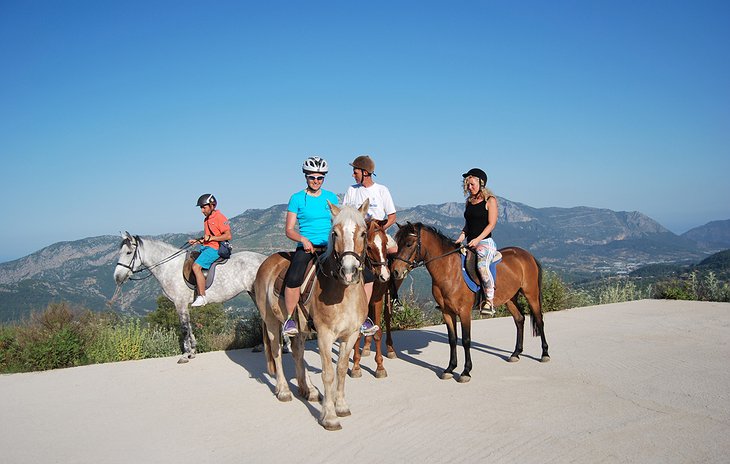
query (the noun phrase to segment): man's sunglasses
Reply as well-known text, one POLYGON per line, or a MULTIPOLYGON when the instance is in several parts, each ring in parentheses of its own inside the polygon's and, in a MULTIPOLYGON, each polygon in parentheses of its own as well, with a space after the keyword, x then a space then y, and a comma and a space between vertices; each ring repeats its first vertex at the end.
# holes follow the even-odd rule
POLYGON ((323 181, 325 177, 326 176, 318 176, 310 175, 306 175, 306 177, 308 180, 315 181, 323 181))

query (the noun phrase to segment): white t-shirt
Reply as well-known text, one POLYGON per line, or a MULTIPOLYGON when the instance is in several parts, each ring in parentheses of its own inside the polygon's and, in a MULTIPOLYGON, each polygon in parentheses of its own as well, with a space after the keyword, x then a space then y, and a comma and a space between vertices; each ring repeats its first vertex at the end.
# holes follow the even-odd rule
POLYGON ((388 215, 396 212, 395 206, 388 188, 380 184, 375 183, 371 186, 366 188, 360 184, 356 184, 349 187, 343 199, 343 204, 356 207, 360 207, 366 199, 370 200, 368 212, 369 219, 381 220, 386 219, 388 215))

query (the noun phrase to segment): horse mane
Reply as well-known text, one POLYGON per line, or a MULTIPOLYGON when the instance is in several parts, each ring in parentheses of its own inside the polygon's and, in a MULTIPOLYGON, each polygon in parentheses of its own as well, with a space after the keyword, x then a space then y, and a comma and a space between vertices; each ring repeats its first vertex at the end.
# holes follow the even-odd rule
POLYGON ((396 233, 395 240, 399 243, 400 238, 408 234, 417 234, 417 229, 425 230, 433 234, 439 241, 443 247, 450 249, 458 248, 453 239, 450 238, 433 226, 424 224, 420 222, 414 223, 408 222, 406 225, 401 227, 396 233))

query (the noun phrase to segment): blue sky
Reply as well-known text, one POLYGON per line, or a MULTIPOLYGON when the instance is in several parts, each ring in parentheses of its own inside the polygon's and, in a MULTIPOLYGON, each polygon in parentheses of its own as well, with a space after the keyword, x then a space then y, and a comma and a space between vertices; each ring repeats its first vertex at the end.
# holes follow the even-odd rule
POLYGON ((645 213, 678 234, 712 220, 730 219, 730 52, 730 2, 720 1, 456 1, 283 2, 237 1, 1 1, 0 6, 0 152, 5 170, 0 192, 6 203, 0 231, 0 261, 14 260, 53 243, 128 230, 140 235, 199 230, 202 218, 194 203, 201 193, 214 192, 227 216, 286 202, 291 194, 304 186, 300 165, 310 153, 326 157, 332 167, 324 187, 342 193, 352 180, 348 161, 366 152, 376 160, 377 180, 389 187, 399 207, 462 200, 460 173, 477 166, 489 173, 489 186, 500 196, 535 207, 587 206, 645 213))

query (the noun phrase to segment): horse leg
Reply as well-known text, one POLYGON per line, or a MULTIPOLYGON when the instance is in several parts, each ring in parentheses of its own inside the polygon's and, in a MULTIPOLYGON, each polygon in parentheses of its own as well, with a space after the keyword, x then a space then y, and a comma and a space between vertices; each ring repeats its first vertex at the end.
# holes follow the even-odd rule
POLYGON ((182 301, 180 302, 176 302, 176 308, 179 318, 182 335, 182 343, 183 353, 177 362, 179 364, 186 363, 195 356, 196 341, 193 334, 191 326, 187 301, 182 301))
POLYGON ((550 357, 548 351, 548 346, 544 331, 544 323, 539 292, 536 296, 533 292, 524 292, 530 307, 533 332, 533 335, 540 335, 541 339, 542 354, 541 357, 540 362, 550 362, 550 357))
POLYGON ((308 377, 304 363, 304 335, 300 334, 290 338, 291 342, 291 351, 295 365, 298 389, 301 397, 310 402, 319 401, 319 393, 313 385, 308 377))
POLYGON ((360 366, 361 355, 360 348, 360 343, 361 335, 359 335, 354 346, 353 353, 353 365, 349 375, 353 378, 361 378, 362 374, 360 366))
POLYGON ((471 379, 470 372, 472 368, 472 362, 470 352, 471 340, 470 336, 471 328, 471 311, 470 307, 467 311, 463 311, 461 316, 460 316, 462 332, 462 343, 465 355, 465 362, 464 369, 458 380, 459 383, 468 383, 471 379))
POLYGON ((506 301, 507 307, 512 316, 516 326, 516 343, 514 351, 508 359, 508 362, 518 362, 520 358, 519 357, 523 350, 524 326, 525 317, 522 314, 516 304, 519 293, 510 300, 506 301))
POLYGON ((445 369, 440 378, 444 380, 453 378, 453 371, 456 367, 457 363, 457 339, 455 321, 455 315, 447 312, 442 312, 443 314, 444 320, 447 327, 450 350, 450 359, 448 367, 445 369))
POLYGON ((385 303, 386 307, 385 308, 384 317, 386 329, 386 337, 387 357, 390 359, 394 359, 398 357, 393 347, 393 341, 391 332, 392 314, 392 303, 389 292, 385 297, 386 301, 385 303))
POLYGON ((373 304, 375 310, 374 313, 374 322, 379 328, 374 336, 375 346, 375 360, 377 365, 375 375, 376 378, 386 378, 388 374, 383 365, 382 344, 382 333, 383 333, 381 325, 383 302, 382 297, 379 301, 373 304))
POLYGON ((337 384, 335 400, 335 412, 338 417, 345 417, 351 414, 349 407, 345 399, 345 383, 347 370, 349 361, 347 355, 355 344, 359 336, 359 332, 355 332, 344 341, 340 341, 340 346, 337 364, 337 384))
MULTIPOLYGON (((373 340, 373 336, 366 336, 364 339, 361 355, 363 357, 368 357, 371 353, 371 345, 373 340)), ((356 348, 359 347, 360 342, 359 338, 356 345, 356 348)))
POLYGON ((276 381, 275 395, 280 402, 287 402, 292 400, 292 395, 286 380, 283 370, 281 342, 281 322, 272 314, 266 314, 265 325, 266 330, 263 337, 268 337, 270 350, 274 365, 276 381))
MULTIPOLYGON (((335 410, 335 404, 333 399, 335 396, 335 374, 331 359, 332 347, 334 340, 334 335, 327 330, 323 330, 318 333, 318 348, 321 359, 322 371, 322 378, 324 390, 324 396, 322 402, 322 409, 319 422, 325 429, 334 431, 342 428, 335 410)), ((347 359, 347 354, 341 351, 345 355, 343 359, 347 359)), ((354 336, 358 335, 355 332, 354 336)), ((353 349, 351 344, 350 349, 353 349)))

